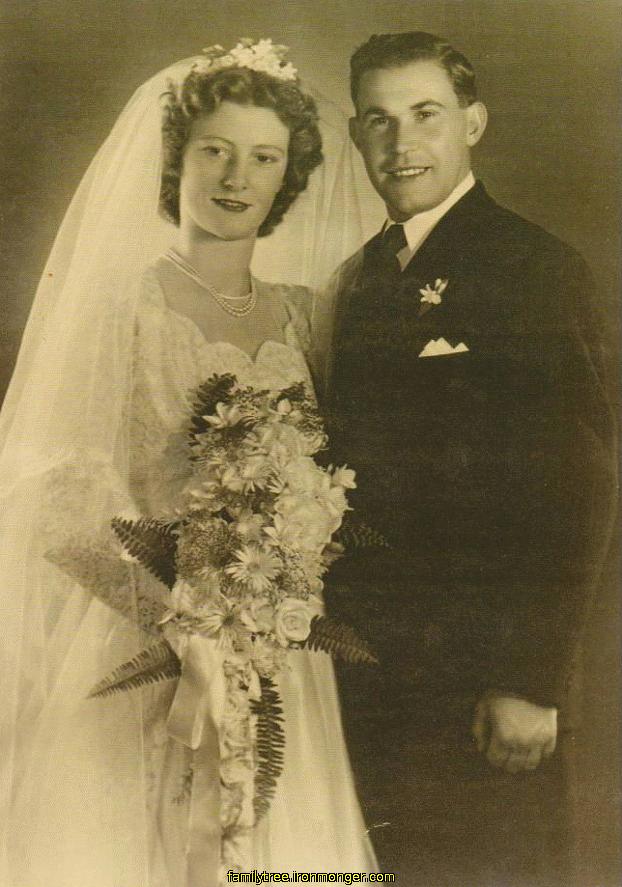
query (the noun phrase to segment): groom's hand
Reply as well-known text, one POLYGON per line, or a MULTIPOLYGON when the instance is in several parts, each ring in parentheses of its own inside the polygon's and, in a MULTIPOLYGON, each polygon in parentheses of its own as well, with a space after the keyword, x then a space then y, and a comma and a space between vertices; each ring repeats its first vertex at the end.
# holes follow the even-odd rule
POLYGON ((489 692, 481 699, 476 707, 472 729, 479 751, 485 754, 491 765, 511 773, 536 769, 542 760, 549 757, 555 749, 557 734, 557 709, 553 707, 542 707, 521 698, 506 696, 501 693, 489 692))

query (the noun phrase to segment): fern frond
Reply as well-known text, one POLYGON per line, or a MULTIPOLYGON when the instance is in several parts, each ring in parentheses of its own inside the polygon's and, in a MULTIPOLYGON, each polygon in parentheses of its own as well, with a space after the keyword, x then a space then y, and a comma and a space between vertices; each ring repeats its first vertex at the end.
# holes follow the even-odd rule
POLYGON ((136 521, 114 517, 111 523, 113 529, 128 553, 138 559, 140 563, 162 582, 170 588, 175 584, 176 578, 175 558, 177 547, 177 540, 173 524, 160 522, 153 519, 141 518, 136 521))
POLYGON ((304 646, 312 650, 321 650, 352 664, 378 664, 378 660, 371 650, 367 642, 361 639, 352 627, 329 617, 316 616, 312 619, 310 632, 304 646))
POLYGON ((276 789, 277 781, 283 769, 285 736, 282 724, 283 720, 282 705, 278 692, 272 680, 267 677, 260 677, 261 700, 251 700, 251 712, 257 716, 256 737, 256 749, 257 761, 255 777, 254 812, 256 824, 267 813, 276 789))
POLYGON ((190 437, 192 441, 195 436, 203 433, 211 427, 203 417, 214 413, 219 402, 228 402, 232 391, 237 381, 234 374, 214 374, 197 389, 192 407, 193 411, 190 428, 190 437))
POLYGON ((166 641, 161 641, 143 650, 132 659, 117 668, 107 677, 102 680, 92 689, 87 698, 103 697, 114 693, 132 689, 148 684, 178 677, 181 673, 181 663, 174 651, 166 641))
POLYGON ((336 536, 337 541, 347 548, 380 547, 387 548, 391 547, 389 542, 379 531, 362 521, 350 518, 346 515, 343 523, 336 536))

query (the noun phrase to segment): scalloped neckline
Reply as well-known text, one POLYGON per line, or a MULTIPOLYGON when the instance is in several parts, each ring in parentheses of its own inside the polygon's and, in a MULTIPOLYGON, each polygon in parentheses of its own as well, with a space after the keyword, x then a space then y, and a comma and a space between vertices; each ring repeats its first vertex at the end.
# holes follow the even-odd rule
MULTIPOLYGON (((303 350, 291 314, 291 304, 285 299, 285 303, 289 318, 282 330, 285 341, 279 341, 275 339, 266 339, 259 346, 255 355, 251 355, 243 348, 225 340, 209 341, 196 322, 190 317, 176 310, 169 305, 155 273, 152 281, 157 289, 157 297, 158 306, 165 316, 169 315, 176 321, 187 329, 199 343, 203 350, 211 349, 228 350, 242 356, 250 365, 257 366, 260 362, 265 350, 271 348, 284 349, 289 353, 296 354, 304 360, 303 350), (288 344, 288 339, 293 339, 296 345, 288 344)), ((253 277, 254 285, 261 290, 265 284, 253 277)))
MULTIPOLYGON (((289 352, 302 355, 302 348, 289 345, 287 341, 281 342, 275 339, 266 339, 259 346, 254 356, 250 354, 243 348, 225 340, 209 341, 193 319, 173 309, 165 303, 164 311, 186 327, 200 344, 202 349, 206 350, 211 349, 228 350, 241 355, 251 364, 256 366, 259 362, 263 352, 268 347, 275 347, 279 349, 284 349, 289 352)), ((284 337, 292 336, 299 345, 298 336, 291 318, 283 329, 284 337)))

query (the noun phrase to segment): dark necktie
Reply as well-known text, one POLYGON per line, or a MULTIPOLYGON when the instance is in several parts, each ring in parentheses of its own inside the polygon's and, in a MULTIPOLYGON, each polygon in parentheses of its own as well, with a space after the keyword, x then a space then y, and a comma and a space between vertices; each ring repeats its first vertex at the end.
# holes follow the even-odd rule
POLYGON ((405 234, 403 224, 392 224, 384 233, 382 239, 382 248, 387 263, 387 267, 396 273, 400 273, 402 269, 398 259, 397 255, 403 248, 407 246, 407 240, 405 234))

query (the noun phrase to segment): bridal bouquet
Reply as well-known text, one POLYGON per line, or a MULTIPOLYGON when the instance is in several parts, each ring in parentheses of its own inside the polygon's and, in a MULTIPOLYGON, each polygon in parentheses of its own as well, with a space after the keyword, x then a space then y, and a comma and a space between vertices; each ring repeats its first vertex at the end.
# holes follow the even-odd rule
MULTIPOLYGON (((366 643, 349 627, 322 615, 322 576, 344 548, 335 537, 347 510, 347 490, 355 487, 355 473, 347 468, 320 467, 312 458, 327 444, 322 422, 302 383, 278 392, 241 387, 233 375, 215 375, 199 388, 189 429, 189 454, 192 470, 173 520, 115 518, 111 524, 126 553, 159 579, 164 587, 156 622, 158 640, 98 684, 90 695, 100 696, 165 679, 180 678, 168 721, 170 734, 199 752, 212 728, 219 762, 219 806, 222 866, 243 870, 250 831, 268 808, 282 767, 285 738, 281 704, 275 679, 284 664, 289 649, 304 648, 322 650, 352 662, 371 663, 376 661, 366 643)), ((200 777, 195 767, 187 782, 200 777)), ((118 601, 106 601, 119 609, 118 601)))

